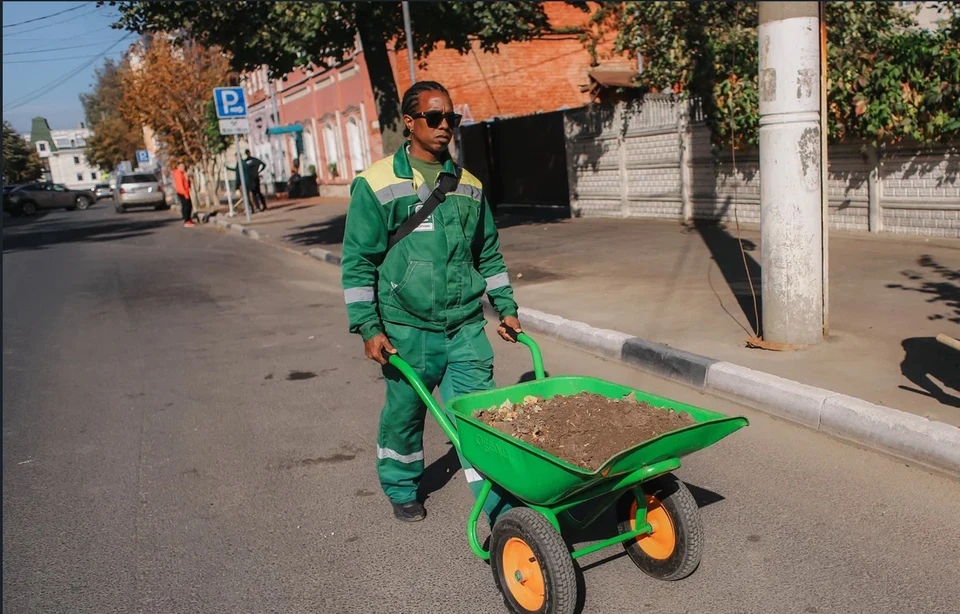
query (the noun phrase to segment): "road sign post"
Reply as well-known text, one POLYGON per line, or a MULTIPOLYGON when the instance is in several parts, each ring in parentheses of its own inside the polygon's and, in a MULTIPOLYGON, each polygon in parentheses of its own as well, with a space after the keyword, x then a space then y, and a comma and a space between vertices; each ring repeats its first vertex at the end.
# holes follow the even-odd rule
POLYGON ((228 216, 232 218, 236 216, 234 208, 232 197, 232 191, 230 188, 229 178, 228 178, 226 165, 224 164, 223 168, 224 174, 224 178, 225 188, 228 200, 229 212, 228 216))
POLYGON ((224 135, 235 135, 237 169, 240 176, 247 222, 251 220, 251 212, 247 187, 245 167, 241 155, 239 139, 239 135, 249 133, 249 121, 247 117, 247 109, 243 87, 223 87, 214 89, 214 98, 220 133, 224 135))

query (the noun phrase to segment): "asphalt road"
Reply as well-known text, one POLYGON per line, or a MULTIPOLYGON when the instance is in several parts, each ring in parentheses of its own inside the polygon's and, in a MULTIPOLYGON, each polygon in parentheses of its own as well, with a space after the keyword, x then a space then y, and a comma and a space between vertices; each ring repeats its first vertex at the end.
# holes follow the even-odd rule
MULTIPOLYGON (((337 269, 207 227, 184 230, 170 213, 140 212, 120 216, 104 203, 87 212, 57 212, 5 227, 3 242, 3 610, 12 613, 502 613, 488 566, 471 555, 463 531, 471 496, 436 425, 427 426, 428 519, 407 526, 394 521, 375 479, 375 438, 382 388, 377 366, 363 359, 359 341, 347 334, 337 269)), ((701 567, 685 581, 666 583, 645 577, 615 548, 581 559, 586 592, 585 613, 956 613, 960 560, 960 483, 545 340, 548 371, 601 376, 724 412, 746 414, 752 425, 717 445, 687 458, 677 474, 691 486, 700 504, 708 544, 701 567)), ((498 343, 497 377, 501 384, 516 382, 530 369, 523 349, 498 343)))

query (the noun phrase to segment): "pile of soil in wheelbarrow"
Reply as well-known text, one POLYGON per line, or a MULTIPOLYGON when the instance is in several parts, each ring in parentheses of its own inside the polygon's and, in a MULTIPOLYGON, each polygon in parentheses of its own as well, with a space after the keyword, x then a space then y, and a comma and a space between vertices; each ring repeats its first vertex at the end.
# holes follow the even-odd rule
POLYGON ((688 414, 654 406, 638 400, 632 393, 622 399, 612 399, 592 393, 581 393, 571 396, 557 396, 548 400, 528 395, 521 404, 505 403, 501 406, 479 411, 476 416, 480 421, 577 466, 594 471, 616 454, 659 435, 691 425, 694 421, 688 414))

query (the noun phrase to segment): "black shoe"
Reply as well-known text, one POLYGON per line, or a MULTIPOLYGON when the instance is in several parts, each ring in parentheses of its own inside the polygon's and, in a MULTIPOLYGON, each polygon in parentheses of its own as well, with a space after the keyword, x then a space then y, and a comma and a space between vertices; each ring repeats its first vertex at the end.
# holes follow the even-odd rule
POLYGON ((406 522, 415 522, 423 520, 426 515, 425 507, 417 500, 411 502, 402 504, 392 504, 394 514, 397 519, 406 522))

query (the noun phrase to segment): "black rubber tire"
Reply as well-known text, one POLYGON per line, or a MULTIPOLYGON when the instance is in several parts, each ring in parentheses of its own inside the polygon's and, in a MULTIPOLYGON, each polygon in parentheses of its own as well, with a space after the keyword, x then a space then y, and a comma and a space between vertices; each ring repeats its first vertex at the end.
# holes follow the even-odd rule
POLYGON ((574 614, 578 600, 578 582, 570 552, 565 541, 544 516, 530 508, 519 507, 510 509, 498 518, 493 528, 490 540, 491 555, 490 562, 496 585, 503 596, 506 607, 516 614, 574 614), (521 538, 533 551, 544 577, 544 604, 540 609, 531 611, 524 608, 517 603, 506 586, 502 568, 503 547, 511 537, 521 538))
MULTIPOLYGON (((672 474, 666 474, 642 484, 644 494, 653 496, 657 498, 669 516, 676 534, 676 546, 672 554, 666 559, 656 559, 645 553, 634 538, 624 542, 624 547, 631 560, 645 573, 654 578, 667 581, 676 581, 686 578, 696 570, 700 562, 705 541, 698 504, 686 486, 672 474)), ((635 499, 635 491, 629 491, 619 500, 617 508, 619 532, 630 532, 631 528, 630 510, 635 499)), ((645 496, 644 501, 639 503, 646 505, 645 496)))
POLYGON ((155 206, 155 210, 161 211, 162 210, 169 210, 171 205, 164 203, 163 204, 159 204, 155 206))
POLYGON ((90 201, 87 197, 83 196, 78 196, 75 202, 76 208, 82 211, 87 210, 90 206, 90 201))
POLYGON ((121 214, 127 213, 126 212, 126 208, 121 205, 116 205, 115 209, 116 213, 121 214))
POLYGON ((38 210, 36 204, 32 201, 23 201, 20 206, 22 213, 27 216, 32 216, 37 214, 38 210))

